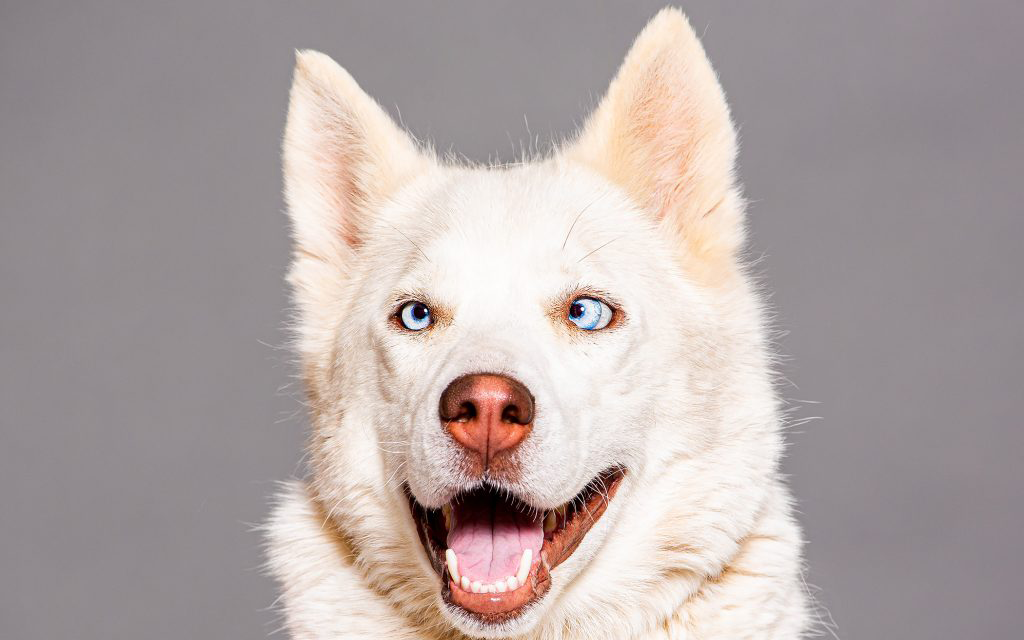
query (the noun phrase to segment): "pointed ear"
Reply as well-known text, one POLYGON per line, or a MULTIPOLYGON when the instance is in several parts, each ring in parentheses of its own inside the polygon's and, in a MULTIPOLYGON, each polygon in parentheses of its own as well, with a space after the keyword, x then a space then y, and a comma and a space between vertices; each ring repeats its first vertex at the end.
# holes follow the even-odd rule
POLYGON ((603 100, 588 121, 578 139, 566 151, 567 156, 590 167, 624 189, 687 247, 689 255, 698 258, 697 268, 706 271, 731 263, 743 239, 742 202, 735 184, 736 137, 722 89, 702 47, 684 15, 674 8, 662 9, 638 37, 603 100))
POLYGON ((349 74, 329 57, 314 51, 299 51, 297 55, 284 143, 283 156, 286 201, 292 221, 296 255, 341 264, 358 245, 373 207, 430 164, 427 158, 419 152, 413 140, 395 124, 382 108, 361 90, 349 74))

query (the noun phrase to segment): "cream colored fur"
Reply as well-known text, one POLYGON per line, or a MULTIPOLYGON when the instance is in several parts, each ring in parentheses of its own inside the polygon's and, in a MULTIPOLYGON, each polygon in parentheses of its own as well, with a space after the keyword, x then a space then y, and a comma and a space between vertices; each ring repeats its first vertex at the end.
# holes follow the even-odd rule
POLYGON ((281 585, 285 625, 292 638, 390 638, 681 639, 798 638, 808 621, 800 560, 801 537, 778 468, 782 439, 760 301, 742 266, 743 205, 734 176, 736 140, 724 96, 696 36, 681 13, 663 10, 640 35, 605 97, 577 139, 550 157, 511 167, 475 168, 442 163, 420 148, 327 56, 309 51, 298 54, 284 149, 286 194, 295 237, 295 257, 290 276, 299 313, 297 340, 313 421, 310 479, 287 486, 269 522, 270 569, 281 585), (613 463, 629 470, 609 508, 568 561, 552 570, 552 588, 534 609, 502 627, 486 627, 442 605, 439 582, 416 535, 402 485, 424 505, 438 508, 468 481, 452 462, 458 451, 437 422, 437 398, 449 380, 474 369, 510 373, 530 387, 538 403, 533 432, 521 448, 524 476, 506 487, 541 508, 552 508, 572 498, 590 479, 613 463), (551 319, 552 302, 581 286, 605 291, 626 316, 614 331, 575 335, 551 319), (430 302, 444 320, 428 337, 402 334, 387 323, 396 302, 407 293, 430 302))

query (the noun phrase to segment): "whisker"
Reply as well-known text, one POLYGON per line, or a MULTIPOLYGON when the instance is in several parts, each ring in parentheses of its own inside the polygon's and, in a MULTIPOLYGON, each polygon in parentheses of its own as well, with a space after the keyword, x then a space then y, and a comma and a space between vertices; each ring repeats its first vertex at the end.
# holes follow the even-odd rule
POLYGON ((433 263, 418 244, 414 242, 411 238, 399 229, 393 225, 389 224, 391 227, 401 235, 414 246, 421 255, 430 263, 433 263))
POLYGON ((384 486, 385 490, 392 488, 391 485, 392 481, 396 478, 397 474, 405 467, 406 462, 404 459, 396 468, 386 482, 384 486))
POLYGON ((562 245, 561 250, 564 250, 566 246, 568 240, 578 221, 583 215, 597 200, 596 199, 590 203, 583 208, 574 219, 563 241, 562 245))
POLYGON ((613 242, 623 237, 624 236, 619 236, 601 245, 595 249, 591 251, 578 260, 578 262, 581 262, 595 253, 609 245, 613 242))

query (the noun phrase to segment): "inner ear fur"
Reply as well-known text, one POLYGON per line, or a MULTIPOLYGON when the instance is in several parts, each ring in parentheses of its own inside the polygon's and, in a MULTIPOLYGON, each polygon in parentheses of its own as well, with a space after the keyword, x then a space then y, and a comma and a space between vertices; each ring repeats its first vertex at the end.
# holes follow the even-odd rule
POLYGON ((296 251, 325 260, 342 260, 359 245, 367 220, 375 206, 429 165, 429 160, 417 147, 411 137, 398 127, 383 109, 361 89, 349 74, 328 56, 314 51, 298 51, 296 62, 283 150, 285 193, 292 224, 296 251))

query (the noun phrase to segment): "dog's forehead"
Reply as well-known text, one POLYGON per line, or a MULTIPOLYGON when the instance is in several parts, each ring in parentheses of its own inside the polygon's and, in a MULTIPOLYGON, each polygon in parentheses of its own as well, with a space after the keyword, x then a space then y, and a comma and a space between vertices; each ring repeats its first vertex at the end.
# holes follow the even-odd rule
POLYGON ((369 252, 376 257, 372 267, 378 274, 395 273, 394 292, 421 292, 447 304, 490 301, 551 301, 576 289, 595 289, 619 295, 624 288, 635 289, 637 275, 654 271, 652 263, 660 253, 661 241, 650 218, 621 191, 601 177, 573 165, 549 161, 506 168, 450 169, 401 199, 403 206, 389 210, 381 234, 395 242, 386 245, 388 250, 369 252))
POLYGON ((595 240, 612 233, 628 231, 632 225, 645 226, 636 217, 627 215, 633 206, 624 195, 602 179, 549 162, 502 169, 475 169, 456 172, 434 198, 431 207, 435 212, 428 224, 431 243, 441 259, 470 260, 478 264, 486 257, 565 266, 576 261, 572 257, 595 240))
POLYGON ((587 265, 579 265, 579 253, 592 242, 592 236, 600 231, 602 216, 584 220, 589 204, 596 214, 595 201, 603 193, 592 184, 583 184, 546 166, 528 166, 508 169, 482 169, 461 171, 452 176, 430 204, 432 213, 425 222, 423 249, 429 258, 435 286, 464 287, 473 285, 513 293, 547 293, 578 277, 587 265))

